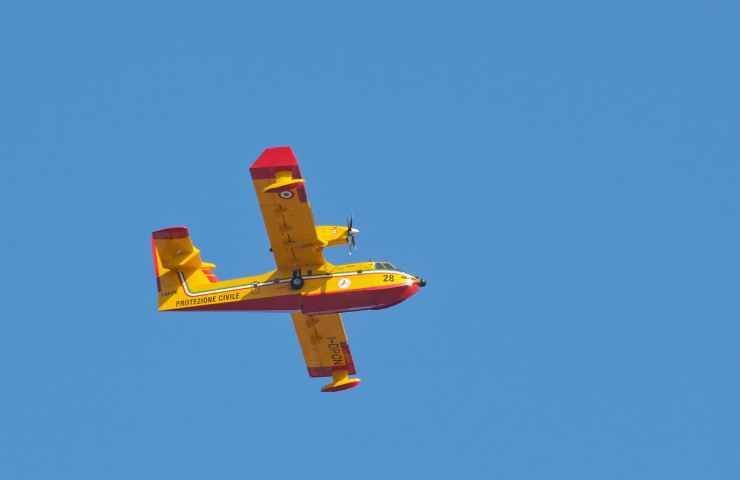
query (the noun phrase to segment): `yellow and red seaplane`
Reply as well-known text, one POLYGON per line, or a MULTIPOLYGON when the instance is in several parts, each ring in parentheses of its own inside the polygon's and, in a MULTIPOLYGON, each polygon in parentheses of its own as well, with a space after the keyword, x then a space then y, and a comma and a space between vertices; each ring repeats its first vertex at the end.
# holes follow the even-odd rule
POLYGON ((399 270, 389 262, 367 262, 336 265, 329 263, 323 255, 323 248, 348 245, 351 253, 359 231, 353 226, 351 216, 346 225, 316 226, 307 196, 305 183, 292 150, 288 147, 267 148, 249 168, 277 268, 259 275, 219 281, 214 272, 215 264, 203 261, 199 249, 194 246, 187 227, 177 226, 158 230, 152 233, 152 245, 160 311, 283 311, 291 314, 310 377, 332 377, 332 381, 321 389, 325 392, 334 392, 356 387, 361 381, 353 376, 356 370, 342 322, 341 312, 387 308, 408 299, 426 284, 422 278, 399 270))

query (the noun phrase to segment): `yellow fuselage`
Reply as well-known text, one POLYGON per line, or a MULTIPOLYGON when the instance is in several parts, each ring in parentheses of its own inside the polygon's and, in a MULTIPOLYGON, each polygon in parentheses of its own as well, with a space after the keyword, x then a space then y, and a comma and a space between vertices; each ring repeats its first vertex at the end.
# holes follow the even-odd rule
POLYGON ((423 280, 413 275, 399 270, 387 263, 365 262, 341 265, 325 264, 315 269, 307 269, 301 272, 303 284, 299 290, 291 286, 292 273, 275 270, 258 275, 221 281, 213 279, 207 284, 190 281, 186 273, 177 271, 176 285, 163 285, 160 294, 159 309, 163 311, 174 310, 228 310, 251 311, 301 311, 308 314, 330 313, 383 308, 394 305, 412 296, 423 284, 423 280))

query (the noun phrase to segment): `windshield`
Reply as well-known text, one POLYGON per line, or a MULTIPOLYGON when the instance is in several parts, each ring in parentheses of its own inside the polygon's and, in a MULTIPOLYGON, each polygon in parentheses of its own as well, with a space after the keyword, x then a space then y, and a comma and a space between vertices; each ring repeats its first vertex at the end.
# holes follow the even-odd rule
POLYGON ((392 263, 388 262, 376 262, 375 265, 375 269, 380 270, 397 270, 397 269, 392 263))

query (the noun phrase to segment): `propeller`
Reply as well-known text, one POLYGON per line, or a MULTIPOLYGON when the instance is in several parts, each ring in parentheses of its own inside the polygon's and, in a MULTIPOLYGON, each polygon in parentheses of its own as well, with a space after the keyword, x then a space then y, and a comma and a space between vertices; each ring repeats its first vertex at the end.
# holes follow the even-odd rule
POLYGON ((353 227, 353 218, 350 214, 347 221, 347 242, 349 250, 349 255, 352 255, 353 250, 356 249, 356 236, 359 232, 359 230, 353 227))

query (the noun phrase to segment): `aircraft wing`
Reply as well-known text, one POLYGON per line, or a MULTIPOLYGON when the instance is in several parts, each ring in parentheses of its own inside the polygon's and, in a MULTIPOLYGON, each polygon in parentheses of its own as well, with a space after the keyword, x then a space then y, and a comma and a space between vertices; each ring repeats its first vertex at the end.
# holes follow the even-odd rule
POLYGON ((250 171, 262 213, 274 258, 279 269, 292 270, 321 265, 325 262, 322 251, 323 246, 318 237, 311 207, 307 199, 305 184, 300 172, 297 161, 290 147, 267 148, 252 165, 250 171))
POLYGON ((355 368, 340 314, 308 315, 298 312, 291 313, 308 372, 311 377, 331 377, 335 372, 343 370, 348 374, 355 374, 355 368))

